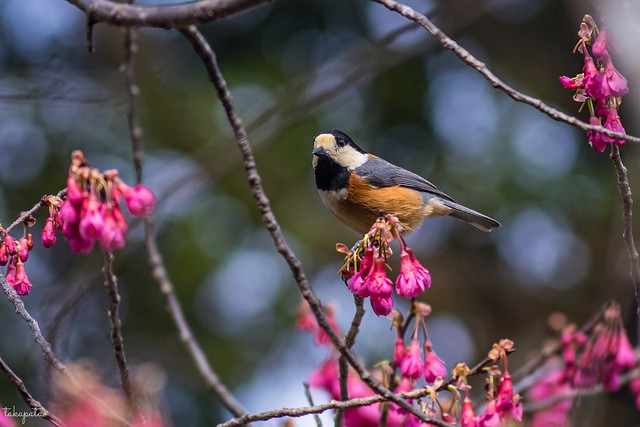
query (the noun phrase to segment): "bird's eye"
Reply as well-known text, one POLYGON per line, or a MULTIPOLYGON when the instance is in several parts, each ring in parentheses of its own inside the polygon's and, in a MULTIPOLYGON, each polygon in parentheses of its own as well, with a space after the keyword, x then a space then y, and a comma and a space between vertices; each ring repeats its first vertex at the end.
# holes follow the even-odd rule
POLYGON ((347 145, 347 143, 345 139, 341 137, 337 137, 339 138, 336 138, 336 142, 338 146, 339 147, 343 147, 347 145))

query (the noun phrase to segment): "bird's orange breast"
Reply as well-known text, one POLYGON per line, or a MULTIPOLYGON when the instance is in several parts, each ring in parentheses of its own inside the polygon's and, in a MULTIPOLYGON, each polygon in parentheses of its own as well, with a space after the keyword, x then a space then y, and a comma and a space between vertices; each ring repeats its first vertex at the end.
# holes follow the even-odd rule
POLYGON ((349 227, 362 234, 367 232, 381 213, 396 215, 404 232, 409 232, 418 227, 425 217, 425 203, 421 193, 407 188, 398 186, 378 188, 373 186, 363 179, 351 173, 347 187, 341 197, 337 197, 328 204, 325 196, 323 199, 325 203, 342 222, 349 227))

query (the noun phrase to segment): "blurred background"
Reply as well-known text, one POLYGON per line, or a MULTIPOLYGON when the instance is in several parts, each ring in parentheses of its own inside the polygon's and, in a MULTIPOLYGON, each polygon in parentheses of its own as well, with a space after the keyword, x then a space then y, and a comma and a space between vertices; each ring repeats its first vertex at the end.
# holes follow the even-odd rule
MULTIPOLYGON (((358 239, 323 207, 314 186, 311 165, 312 138, 320 131, 333 128, 345 131, 362 147, 428 178, 458 201, 501 221, 504 227, 488 235, 452 219, 432 219, 407 239, 431 274, 434 286, 423 296, 434 310, 427 324, 434 347, 450 368, 457 362, 477 363, 500 337, 514 340, 518 350, 510 359, 512 370, 528 360, 550 335, 548 316, 559 311, 578 324, 588 320, 607 300, 618 299, 635 343, 633 288, 622 233, 621 203, 611 160, 589 148, 585 134, 508 98, 432 40, 430 34, 377 4, 365 1, 302 1, 282 0, 201 28, 213 46, 249 135, 266 190, 289 243, 302 261, 313 288, 325 303, 335 304, 340 325, 346 330, 353 312, 352 297, 335 274, 343 258, 334 250, 336 241, 351 245, 358 239)), ((158 235, 162 253, 189 321, 214 368, 249 412, 304 405, 303 382, 328 354, 294 326, 299 295, 291 274, 260 223, 227 122, 203 67, 184 38, 176 31, 141 29, 135 63, 146 155, 144 182, 158 194, 158 235)), ((54 194, 64 187, 71 151, 81 149, 95 168, 117 168, 125 181, 135 183, 126 122, 122 29, 96 25, 96 53, 86 53, 83 13, 63 0, 5 0, 0 3, 0 221, 6 226, 46 194, 54 194)), ((557 76, 581 73, 581 56, 572 54, 579 24, 585 12, 613 30, 610 52, 618 69, 629 79, 630 89, 620 113, 628 133, 638 134, 640 67, 637 56, 637 4, 562 0, 410 1, 405 3, 429 15, 445 31, 513 87, 587 121, 557 76)), ((133 221, 126 249, 116 254, 126 355, 133 370, 152 361, 164 376, 163 409, 176 426, 212 425, 230 417, 203 384, 180 341, 156 283, 151 279, 142 240, 142 223, 133 221)), ((37 244, 25 268, 34 286, 25 302, 63 361, 97 360, 102 380, 117 388, 119 380, 110 340, 101 253, 74 257, 62 238, 49 251, 37 244)), ((27 327, 7 300, 0 302, 1 355, 40 401, 51 399, 47 366, 27 327)), ((627 390, 583 400, 575 412, 576 425, 638 425, 640 417, 627 390)), ((378 318, 369 309, 355 349, 371 365, 392 355, 393 335, 386 318, 378 318)), ((629 145, 622 150, 633 190, 640 195, 637 148, 629 145)), ((0 403, 29 410, 8 380, 0 376, 0 403)), ((33 231, 37 239, 47 214, 43 210, 33 231)), ((323 403, 327 396, 315 390, 314 401, 323 403)), ((294 421, 298 426, 313 425, 312 418, 294 421)))

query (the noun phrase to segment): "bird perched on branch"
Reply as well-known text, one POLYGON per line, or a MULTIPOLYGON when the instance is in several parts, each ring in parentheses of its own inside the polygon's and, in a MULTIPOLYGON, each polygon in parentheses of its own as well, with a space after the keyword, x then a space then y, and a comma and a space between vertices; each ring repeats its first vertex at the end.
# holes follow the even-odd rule
POLYGON ((468 223, 486 232, 501 226, 496 220, 459 204, 430 182, 418 175, 388 162, 363 150, 346 134, 337 130, 330 130, 317 135, 313 142, 313 165, 316 185, 324 205, 332 211, 338 219, 350 228, 361 234, 366 233, 381 214, 393 214, 397 216, 401 233, 408 233, 420 226, 426 218, 440 216, 451 216, 468 223))

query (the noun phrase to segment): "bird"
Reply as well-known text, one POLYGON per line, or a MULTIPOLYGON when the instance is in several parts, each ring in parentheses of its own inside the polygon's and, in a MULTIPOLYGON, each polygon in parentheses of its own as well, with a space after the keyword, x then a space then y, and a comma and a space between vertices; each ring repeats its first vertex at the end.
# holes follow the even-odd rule
POLYGON ((429 181, 418 175, 383 159, 362 149, 344 132, 337 130, 329 130, 320 133, 313 140, 312 162, 316 186, 323 204, 345 225, 360 234, 366 234, 381 215, 392 214, 398 218, 398 230, 404 235, 418 228, 426 218, 441 216, 449 216, 463 221, 483 231, 488 232, 501 226, 495 219, 459 204, 429 181))

